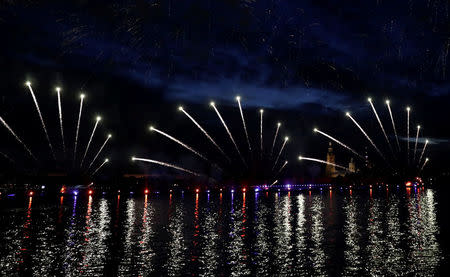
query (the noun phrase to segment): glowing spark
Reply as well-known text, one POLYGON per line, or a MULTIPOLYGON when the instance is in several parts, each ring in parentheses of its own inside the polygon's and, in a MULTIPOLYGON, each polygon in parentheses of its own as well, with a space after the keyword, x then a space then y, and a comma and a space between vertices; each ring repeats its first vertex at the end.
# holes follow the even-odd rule
POLYGON ((415 161, 417 148, 419 134, 421 126, 419 125, 418 124, 417 129, 415 141, 414 153, 413 157, 413 161, 415 161))
POLYGON ((282 123, 278 122, 273 141, 270 154, 272 156, 274 148, 278 134, 280 126, 282 125, 280 124, 282 123))
POLYGON ((228 134, 230 138, 230 139, 234 145, 241 159, 246 166, 246 163, 235 141, 231 133, 217 108, 216 107, 214 102, 211 102, 210 105, 212 106, 216 113, 222 123, 228 134))
POLYGON ((101 117, 99 115, 96 119, 96 121, 90 137, 85 151, 83 157, 81 161, 80 166, 82 166, 85 159, 91 143, 97 127, 99 122, 101 121, 101 117))
POLYGON ((109 162, 109 159, 105 159, 103 163, 92 173, 92 176, 96 174, 105 164, 109 162))
POLYGON ((95 156, 91 162, 88 168, 88 170, 90 169, 97 158, 109 140, 112 136, 113 135, 109 134, 108 135, 106 139, 95 156))
POLYGON ((197 173, 187 169, 177 166, 172 164, 154 160, 132 157, 132 161, 140 161, 157 164, 160 165, 167 167, 176 169, 196 176, 201 176, 201 174, 197 173))
POLYGON ((352 121, 359 129, 364 135, 367 139, 372 145, 375 149, 380 155, 382 158, 386 160, 383 154, 382 153, 375 144, 372 140, 364 130, 358 123, 351 115, 351 114, 347 112, 346 114, 347 118, 348 116, 352 121))
POLYGON ((282 145, 282 147, 281 147, 276 159, 274 164, 272 170, 274 169, 278 161, 285 146, 289 139, 289 137, 285 137, 284 141, 282 145))
POLYGON ((283 165, 281 167, 277 173, 277 175, 281 173, 281 172, 285 167, 288 163, 288 161, 285 161, 283 165))
POLYGON ((64 136, 63 125, 62 107, 61 102, 60 89, 58 86, 56 89, 57 93, 58 107, 59 115, 59 119, 61 135, 63 149, 64 157, 66 153, 66 152, 64 136))
POLYGON ((27 146, 16 134, 12 129, 4 120, 0 115, 0 121, 5 127, 15 138, 24 148, 28 153, 34 160, 38 160, 36 158, 31 151, 27 146))
POLYGON ((301 156, 299 156, 298 159, 301 160, 306 160, 320 163, 334 166, 345 170, 349 171, 348 168, 332 163, 322 160, 318 159, 305 157, 301 156))
POLYGON ((208 162, 210 162, 206 157, 191 147, 181 141, 166 133, 152 126, 150 126, 150 130, 153 131, 154 131, 160 134, 177 143, 188 150, 192 152, 196 155, 208 162))
POLYGON ((426 158, 424 163, 420 169, 420 171, 422 171, 427 163, 428 163, 429 159, 427 158, 426 158))
POLYGON ((419 165, 421 161, 424 154, 426 148, 429 142, 429 140, 427 139, 423 148, 420 156, 418 162, 419 165))
POLYGON ((251 147, 249 139, 249 137, 245 121, 243 111, 241 106, 240 97, 241 96, 237 96, 236 99, 238 103, 239 108, 242 121, 244 130, 245 132, 247 143, 248 143, 249 151, 251 151, 251 147))
POLYGON ((260 109, 260 146, 261 156, 263 153, 263 114, 264 110, 262 109, 260 109))
POLYGON ((390 141, 385 130, 383 125, 376 110, 374 106, 371 98, 368 98, 368 102, 369 102, 374 113, 382 131, 385 138, 388 144, 390 149, 392 150, 392 145, 391 147, 390 141))
POLYGON ((409 140, 410 134, 409 126, 410 120, 410 107, 408 107, 406 108, 407 112, 407 162, 409 163, 410 148, 410 144, 409 140))
POLYGON ((80 105, 78 118, 76 130, 75 141, 74 148, 74 152, 73 159, 75 163, 76 158, 76 154, 78 142, 79 131, 80 127, 81 115, 82 115, 83 101, 86 95, 82 94, 80 96, 80 105))
POLYGON ((190 114, 186 112, 184 108, 181 105, 178 109, 184 113, 202 132, 214 145, 224 156, 228 161, 232 161, 230 159, 225 153, 222 149, 207 132, 202 127, 190 114))
POLYGON ((44 131, 46 138, 48 142, 49 147, 51 151, 53 158, 56 159, 55 156, 52 144, 51 144, 46 126, 41 113, 37 99, 34 93, 30 82, 27 82, 26 84, 29 90, 32 97, 37 111, 41 122, 42 127, 44 131))
POLYGON ((6 154, 2 152, 0 152, 1 157, 2 156, 9 161, 14 164, 15 164, 15 161, 6 154))
POLYGON ((398 137, 395 125, 395 123, 391 109, 390 105, 390 101, 388 100, 386 100, 386 104, 390 115, 392 126, 394 131, 394 135, 395 135, 398 148, 400 151, 400 146, 398 137))
POLYGON ((278 180, 276 180, 268 187, 270 187, 276 184, 277 182, 278 184, 278 180))
POLYGON ((360 158, 364 160, 365 158, 361 155, 358 153, 353 149, 335 138, 323 132, 316 128, 314 128, 313 131, 322 135, 326 137, 340 145, 350 151, 354 154, 360 158))

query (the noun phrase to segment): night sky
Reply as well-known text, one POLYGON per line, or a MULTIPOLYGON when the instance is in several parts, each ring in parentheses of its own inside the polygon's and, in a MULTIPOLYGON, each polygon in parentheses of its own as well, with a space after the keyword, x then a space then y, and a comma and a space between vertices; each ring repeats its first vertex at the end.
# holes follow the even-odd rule
MULTIPOLYGON (((212 156, 217 155, 207 140, 176 108, 181 104, 198 119, 228 152, 235 154, 234 149, 209 102, 214 100, 243 150, 247 146, 234 96, 240 94, 253 146, 257 148, 259 141, 259 108, 264 108, 265 147, 270 147, 277 120, 283 121, 282 135, 290 135, 291 141, 284 156, 291 163, 286 175, 312 169, 310 164, 301 166, 295 159, 299 154, 325 159, 327 140, 312 133, 312 127, 319 127, 363 152, 366 145, 369 149, 369 156, 377 156, 363 136, 344 115, 350 110, 384 152, 388 149, 366 98, 371 96, 388 133, 393 134, 384 100, 390 98, 399 134, 406 137, 406 106, 412 106, 411 126, 422 125, 424 134, 429 140, 430 171, 438 173, 449 168, 448 126, 450 93, 448 53, 450 47, 449 2, 443 0, 411 1, 385 1, 381 0, 353 1, 228 1, 220 0, 198 1, 9 1, 0 3, 0 29, 1 39, 0 114, 37 154, 42 161, 50 159, 49 150, 30 96, 23 82, 31 80, 56 150, 61 151, 54 86, 62 86, 67 147, 72 147, 78 108, 78 95, 82 90, 87 96, 80 143, 85 147, 96 114, 101 114, 104 118, 92 148, 97 149, 109 131, 115 136, 105 153, 113 162, 101 173, 132 172, 163 172, 161 167, 137 168, 128 161, 131 155, 173 162, 201 170, 202 163, 188 152, 157 135, 149 134, 147 127, 151 123, 212 156)), ((0 151, 14 157, 19 166, 27 167, 26 154, 2 126, 0 132, 0 151)), ((345 150, 336 149, 338 164, 347 165, 350 156, 345 150)), ((411 128, 411 136, 415 135, 415 128, 411 128)))

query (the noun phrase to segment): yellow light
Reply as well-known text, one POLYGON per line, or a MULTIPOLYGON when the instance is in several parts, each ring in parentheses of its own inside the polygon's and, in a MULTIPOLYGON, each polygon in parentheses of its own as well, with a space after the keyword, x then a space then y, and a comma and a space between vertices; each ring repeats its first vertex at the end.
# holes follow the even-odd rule
POLYGON ((262 109, 260 109, 260 113, 263 113, 265 111, 262 109))
POLYGON ((301 160, 302 160, 302 156, 299 156, 298 159, 301 160))
POLYGON ((368 100, 370 102, 373 100, 369 97, 368 100))
POLYGON ((280 126, 281 126, 281 122, 278 122, 277 125, 280 126))
POLYGON ((211 101, 210 104, 211 106, 215 106, 215 102, 211 101))
POLYGON ((106 160, 105 158, 105 162, 109 162, 109 161, 108 157, 106 160))
POLYGON ((96 121, 100 121, 102 119, 101 116, 97 116, 96 119, 96 121))
POLYGON ((132 161, 135 161, 136 158, 133 156, 131 158, 132 161))
POLYGON ((55 90, 58 92, 60 92, 61 88, 60 87, 56 87, 55 90))
POLYGON ((389 105, 390 104, 390 100, 388 99, 384 102, 389 105))
POLYGON ((178 109, 179 111, 183 111, 183 106, 179 106, 178 109))
POLYGON ((80 98, 82 99, 85 98, 85 94, 80 94, 80 98))
POLYGON ((26 86, 31 86, 31 82, 30 81, 26 81, 25 85, 26 83, 26 86))
POLYGON ((155 129, 153 128, 155 127, 151 126, 148 128, 152 131, 155 129))
POLYGON ((406 110, 409 111, 410 111, 410 107, 407 107, 406 110))
POLYGON ((422 127, 419 125, 416 127, 419 129, 422 127))
POLYGON ((112 136, 112 134, 108 134, 108 138, 111 138, 112 136))
POLYGON ((349 117, 350 115, 349 111, 348 113, 347 111, 345 115, 349 117))
POLYGON ((313 131, 316 132, 319 130, 316 128, 314 128, 313 131))
POLYGON ((241 97, 240 96, 236 96, 236 100, 239 101, 240 101, 241 97))
POLYGON ((287 142, 289 139, 289 137, 286 136, 285 139, 287 142))

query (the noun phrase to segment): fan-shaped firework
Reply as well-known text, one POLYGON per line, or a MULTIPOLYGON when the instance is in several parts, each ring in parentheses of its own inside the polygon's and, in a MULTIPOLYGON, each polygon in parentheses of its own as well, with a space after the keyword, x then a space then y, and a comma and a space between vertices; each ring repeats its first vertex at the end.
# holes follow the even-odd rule
MULTIPOLYGON (((383 162, 377 165, 382 169, 387 170, 388 174, 394 176, 399 176, 408 178, 420 175, 425 167, 429 162, 429 158, 425 157, 426 150, 430 140, 424 138, 420 139, 421 131, 421 126, 417 125, 414 139, 410 137, 410 115, 412 110, 409 106, 405 108, 406 115, 405 130, 405 137, 399 136, 391 107, 389 99, 385 101, 387 111, 389 115, 393 135, 389 136, 377 111, 373 102, 372 98, 367 98, 384 139, 386 147, 390 151, 382 151, 383 147, 379 147, 377 143, 366 131, 350 112, 345 113, 346 117, 350 119, 353 124, 365 138, 370 146, 377 154, 383 162), (400 140, 404 141, 406 145, 402 146, 400 140), (411 147, 411 142, 414 142, 414 148, 411 147), (395 139, 395 143, 390 142, 395 139)), ((318 128, 313 128, 314 133, 319 134, 334 142, 348 151, 357 158, 364 161, 366 164, 374 162, 367 160, 367 156, 361 154, 353 148, 338 139, 318 128)), ((307 160, 331 165, 346 170, 349 168, 318 159, 300 156, 298 160, 307 160)))
POLYGON ((241 104, 241 97, 236 97, 238 111, 242 126, 233 126, 229 125, 215 102, 210 102, 210 106, 218 119, 216 122, 221 124, 226 133, 221 142, 217 140, 218 136, 207 131, 205 127, 183 106, 177 108, 194 125, 193 127, 198 130, 197 134, 200 136, 196 142, 201 143, 200 141, 209 142, 213 151, 207 151, 204 146, 199 151, 197 146, 193 146, 158 128, 152 125, 148 128, 152 133, 159 134, 171 141, 176 143, 201 160, 208 169, 204 170, 193 169, 167 162, 140 157, 133 157, 131 161, 140 161, 155 164, 190 174, 197 177, 202 176, 214 181, 219 180, 223 183, 262 184, 269 184, 274 181, 277 176, 281 174, 289 162, 282 159, 285 150, 289 139, 286 135, 280 143, 278 139, 281 125, 278 121, 269 132, 264 132, 264 123, 263 119, 264 111, 260 108, 258 116, 259 122, 258 133, 255 139, 260 147, 252 147, 251 137, 241 104), (266 133, 274 137, 269 140, 265 140, 266 133), (270 141, 270 146, 266 147, 264 142, 270 141), (242 140, 236 139, 241 136, 242 140), (235 130, 240 129, 239 133, 235 130), (200 137, 203 133, 203 139, 200 137), (205 171, 209 173, 200 173, 205 171))
MULTIPOLYGON (((26 152, 33 160, 32 169, 37 169, 46 173, 44 174, 57 173, 76 175, 93 175, 110 160, 106 159, 94 170, 93 166, 112 135, 107 134, 105 139, 95 154, 89 152, 90 147, 95 137, 95 132, 101 120, 100 116, 96 117, 92 131, 81 158, 77 156, 77 148, 79 145, 79 139, 82 123, 83 104, 85 98, 85 94, 80 94, 79 111, 75 128, 75 135, 73 143, 68 142, 65 136, 64 119, 61 90, 60 86, 55 88, 57 95, 57 119, 59 128, 50 129, 47 125, 38 102, 38 98, 33 89, 31 82, 27 81, 25 84, 31 94, 45 138, 49 147, 52 159, 49 161, 45 154, 40 155, 35 155, 31 149, 33 148, 26 143, 27 138, 22 138, 7 122, 5 116, 0 115, 0 122, 6 129, 23 148, 26 152), (67 151, 68 146, 73 144, 73 155, 68 158, 67 151), (53 146, 59 143, 52 144, 52 139, 60 141, 60 149, 53 146), (89 166, 84 166, 83 162, 89 159, 89 166)), ((16 165, 15 159, 11 159, 6 153, 1 152, 3 158, 16 165)), ((8 149, 13 149, 15 145, 2 145, 2 147, 8 147, 8 149)), ((30 141, 35 142, 39 138, 36 136, 30 141)), ((21 158, 20 154, 13 157, 21 158)), ((30 168, 22 168, 20 169, 30 170, 30 168)), ((26 160, 24 156, 22 160, 26 160)))

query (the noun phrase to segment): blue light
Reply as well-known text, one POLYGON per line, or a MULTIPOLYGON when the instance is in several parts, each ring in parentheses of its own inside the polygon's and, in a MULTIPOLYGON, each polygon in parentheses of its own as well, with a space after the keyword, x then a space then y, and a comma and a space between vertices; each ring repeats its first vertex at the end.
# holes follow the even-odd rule
POLYGON ((234 189, 231 189, 231 193, 234 193, 234 189))
POLYGON ((259 192, 259 188, 255 188, 255 192, 259 192))
POLYGON ((78 191, 74 191, 73 193, 76 197, 78 195, 78 191))

